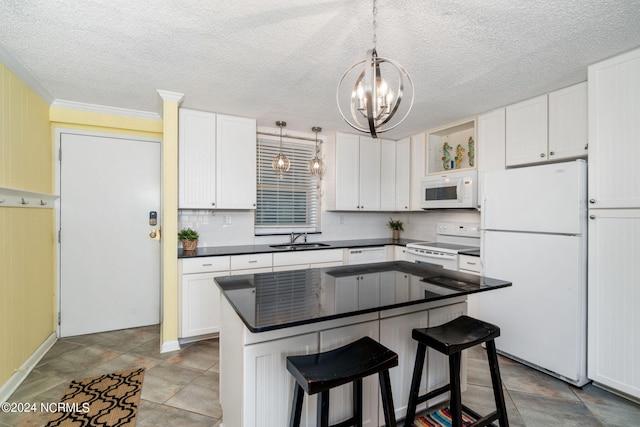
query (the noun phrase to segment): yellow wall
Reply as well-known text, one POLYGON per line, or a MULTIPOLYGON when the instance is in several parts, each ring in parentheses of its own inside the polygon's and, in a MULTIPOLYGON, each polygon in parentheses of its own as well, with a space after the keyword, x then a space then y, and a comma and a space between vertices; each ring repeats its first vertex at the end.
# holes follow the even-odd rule
MULTIPOLYGON (((56 298, 57 277, 56 270, 55 211, 51 209, 36 209, 0 207, 0 386, 6 383, 15 372, 55 330, 57 305, 56 298)), ((4 65, 0 62, 0 186, 52 194, 55 188, 54 132, 57 127, 158 138, 162 138, 163 121, 86 112, 50 107, 4 65)), ((177 298, 173 303, 177 307, 177 298)))
MULTIPOLYGON (((0 385, 5 383, 55 329, 55 215, 53 209, 37 209, 0 207, 0 385)), ((49 118, 49 106, 0 62, 0 186, 51 194, 54 187, 52 148, 49 118)))

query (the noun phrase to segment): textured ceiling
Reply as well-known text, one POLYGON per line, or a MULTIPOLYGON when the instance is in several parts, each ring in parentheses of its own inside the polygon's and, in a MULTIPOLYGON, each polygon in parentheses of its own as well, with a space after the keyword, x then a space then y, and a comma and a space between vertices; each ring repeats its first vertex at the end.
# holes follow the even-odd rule
MULTIPOLYGON (((159 113, 157 89, 184 93, 184 107, 257 118, 259 125, 273 126, 275 120, 286 120, 290 130, 310 131, 311 126, 321 126, 326 131, 351 131, 339 114, 334 97, 341 74, 372 47, 372 4, 363 0, 238 0, 234 2, 209 0, 83 0, 0 0, 0 43, 54 99, 71 101, 159 113)), ((587 65, 640 46, 640 0, 378 0, 377 48, 379 55, 396 60, 408 70, 415 83, 415 105, 403 125, 382 136, 396 139, 586 80, 587 65)))

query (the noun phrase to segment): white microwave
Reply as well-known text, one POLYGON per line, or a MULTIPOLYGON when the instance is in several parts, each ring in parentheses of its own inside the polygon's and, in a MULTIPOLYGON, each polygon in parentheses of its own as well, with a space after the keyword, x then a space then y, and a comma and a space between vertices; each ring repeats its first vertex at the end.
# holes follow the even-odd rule
POLYGON ((440 175, 427 176, 422 179, 421 184, 421 209, 465 209, 477 207, 477 170, 469 170, 467 171, 453 172, 440 175))

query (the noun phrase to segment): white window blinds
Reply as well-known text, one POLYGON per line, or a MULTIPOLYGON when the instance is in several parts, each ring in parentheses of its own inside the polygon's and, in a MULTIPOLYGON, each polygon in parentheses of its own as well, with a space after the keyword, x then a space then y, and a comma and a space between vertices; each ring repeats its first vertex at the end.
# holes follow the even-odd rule
POLYGON ((314 157, 315 153, 314 142, 283 140, 282 151, 289 159, 291 163, 290 169, 281 176, 274 171, 271 164, 273 159, 280 151, 280 144, 279 139, 266 136, 258 135, 257 152, 257 205, 255 215, 255 234, 287 233, 292 231, 301 232, 314 232, 319 231, 319 181, 309 173, 307 167, 308 161, 314 157))

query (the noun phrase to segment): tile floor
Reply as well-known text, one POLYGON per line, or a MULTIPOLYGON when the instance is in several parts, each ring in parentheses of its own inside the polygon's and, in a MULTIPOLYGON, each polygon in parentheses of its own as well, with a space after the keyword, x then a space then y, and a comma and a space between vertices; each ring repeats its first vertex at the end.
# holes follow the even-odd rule
MULTIPOLYGON (((179 352, 159 354, 159 326, 145 327, 62 339, 58 341, 11 397, 9 402, 57 402, 66 390, 70 380, 143 366, 146 370, 137 422, 139 427, 154 426, 220 426, 221 409, 218 403, 219 375, 218 341, 215 339, 188 344, 179 352)), ((500 364, 510 425, 515 427, 586 426, 640 426, 640 405, 629 401, 590 385, 577 388, 508 359, 500 357, 500 364)), ((463 401, 481 413, 493 411, 493 400, 484 349, 470 349, 468 360, 468 389, 463 395, 463 401)), ((23 414, 0 413, 0 427, 45 426, 49 414, 36 412, 23 414)))

